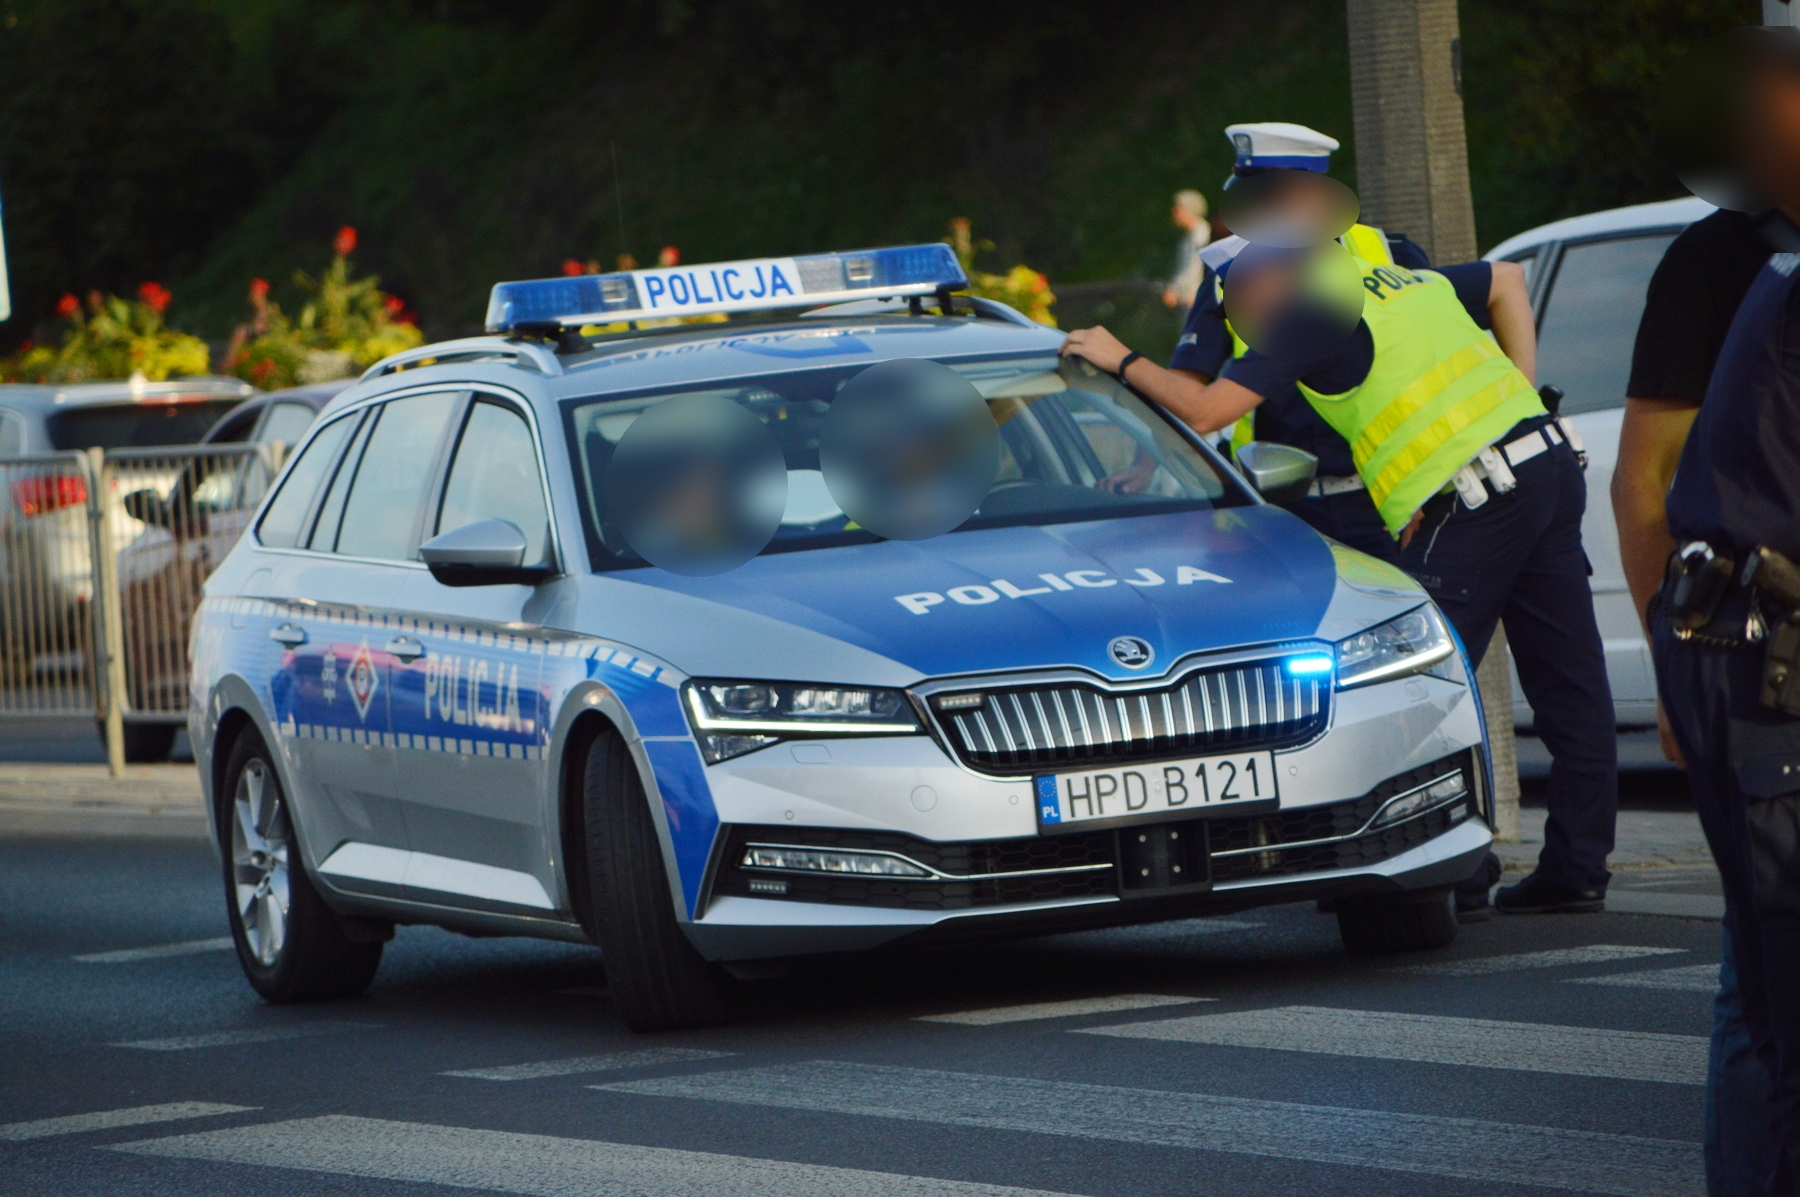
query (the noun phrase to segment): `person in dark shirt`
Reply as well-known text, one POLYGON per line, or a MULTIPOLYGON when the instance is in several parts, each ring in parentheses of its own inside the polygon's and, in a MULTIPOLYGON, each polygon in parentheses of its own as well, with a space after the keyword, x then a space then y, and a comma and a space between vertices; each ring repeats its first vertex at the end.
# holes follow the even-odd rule
MULTIPOLYGON (((1668 538, 1635 547, 1644 558, 1668 543, 1675 545, 1663 582, 1647 612, 1662 708, 1724 887, 1726 934, 1745 1026, 1771 1087, 1768 1103, 1723 1110, 1729 1074, 1717 1069, 1709 1076, 1710 1113, 1750 1129, 1735 1150, 1747 1157, 1768 1112, 1772 1160, 1760 1192, 1800 1193, 1800 703, 1782 682, 1800 668, 1794 633, 1800 626, 1800 599, 1781 577, 1800 557, 1800 253, 1781 252, 1760 269, 1736 309, 1696 414, 1688 397, 1638 394, 1691 384, 1701 362, 1670 362, 1652 351, 1641 379, 1634 375, 1626 436, 1652 491, 1688 419, 1664 507, 1668 538)), ((1800 45, 1794 29, 1769 29, 1740 40, 1746 70, 1732 74, 1732 110, 1739 122, 1730 139, 1742 192, 1784 201, 1748 221, 1769 243, 1792 250, 1800 241, 1800 45)), ((1697 316, 1710 323, 1731 297, 1704 286, 1692 262, 1679 257, 1658 275, 1714 301, 1697 316)), ((1722 216, 1694 239, 1731 235, 1737 222, 1722 216)), ((1745 237, 1734 235, 1741 270, 1754 252, 1745 237)), ((1749 1157, 1719 1161, 1752 1167, 1749 1157)), ((1627 567, 1647 574, 1646 560, 1627 567)))
MULTIPOLYGON (((1671 243, 1651 280, 1636 340, 1611 494, 1622 559, 1635 605, 1649 635, 1648 605, 1662 583, 1667 561, 1675 546, 1668 529, 1665 505, 1669 487, 1728 330, 1743 298, 1772 252, 1751 216, 1721 209, 1690 226, 1671 243)), ((1730 935, 1726 930, 1710 1045, 1703 1141, 1710 1197, 1752 1197, 1773 1165, 1774 1140, 1769 1131, 1769 1078, 1754 1053, 1745 1023, 1730 935)), ((1657 717, 1665 756, 1682 763, 1660 702, 1657 717)))

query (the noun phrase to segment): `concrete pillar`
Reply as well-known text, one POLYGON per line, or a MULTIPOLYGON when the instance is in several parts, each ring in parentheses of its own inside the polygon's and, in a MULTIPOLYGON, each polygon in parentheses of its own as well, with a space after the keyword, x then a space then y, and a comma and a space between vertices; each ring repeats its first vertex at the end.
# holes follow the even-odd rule
MULTIPOLYGON (((1456 0, 1347 0, 1347 9, 1359 196, 1364 222, 1412 237, 1436 263, 1471 261, 1477 252, 1462 99, 1460 33, 1456 0)), ((1478 674, 1494 758, 1496 830, 1502 839, 1518 839, 1518 783, 1512 709, 1510 660, 1500 628, 1478 674)), ((1765 0, 1765 4, 1787 5, 1787 0, 1765 0)))

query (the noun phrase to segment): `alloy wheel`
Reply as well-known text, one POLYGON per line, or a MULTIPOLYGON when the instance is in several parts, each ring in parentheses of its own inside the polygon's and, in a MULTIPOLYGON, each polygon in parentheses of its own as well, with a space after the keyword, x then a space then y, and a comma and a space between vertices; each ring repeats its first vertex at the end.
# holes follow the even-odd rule
POLYGON ((289 880, 290 829, 283 801, 267 763, 252 757, 241 770, 233 806, 232 854, 234 887, 238 914, 250 952, 263 967, 272 967, 276 962, 285 943, 290 899, 289 880))

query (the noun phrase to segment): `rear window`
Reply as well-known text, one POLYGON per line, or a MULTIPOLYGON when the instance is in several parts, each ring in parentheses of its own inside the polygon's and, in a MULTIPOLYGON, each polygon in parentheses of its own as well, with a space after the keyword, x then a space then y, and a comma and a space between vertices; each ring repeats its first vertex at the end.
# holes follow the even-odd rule
POLYGON ((217 399, 169 402, 163 401, 94 405, 58 412, 48 418, 45 425, 52 445, 56 450, 82 450, 94 447, 109 449, 162 446, 199 443, 208 430, 243 400, 239 397, 222 397, 217 399))
POLYGON ((1559 409, 1564 416, 1623 406, 1631 358, 1650 280, 1675 235, 1674 231, 1569 245, 1558 264, 1538 336, 1537 381, 1562 387, 1566 396, 1559 409))

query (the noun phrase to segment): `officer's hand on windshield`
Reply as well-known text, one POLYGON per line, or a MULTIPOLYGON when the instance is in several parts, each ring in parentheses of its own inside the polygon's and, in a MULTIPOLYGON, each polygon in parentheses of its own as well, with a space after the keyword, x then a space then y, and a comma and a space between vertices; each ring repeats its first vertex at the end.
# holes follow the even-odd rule
POLYGON ((1116 374, 1124 358, 1132 351, 1102 326, 1070 331, 1060 351, 1063 356, 1079 356, 1099 369, 1116 374))
POLYGON ((1424 512, 1420 508, 1413 516, 1401 533, 1399 541, 1400 545, 1403 549, 1409 546, 1410 542, 1415 535, 1422 522, 1424 512))
POLYGON ((1678 768, 1685 770, 1686 766, 1679 746, 1673 734, 1672 727, 1659 697, 1656 707, 1657 726, 1661 750, 1666 758, 1678 768))

